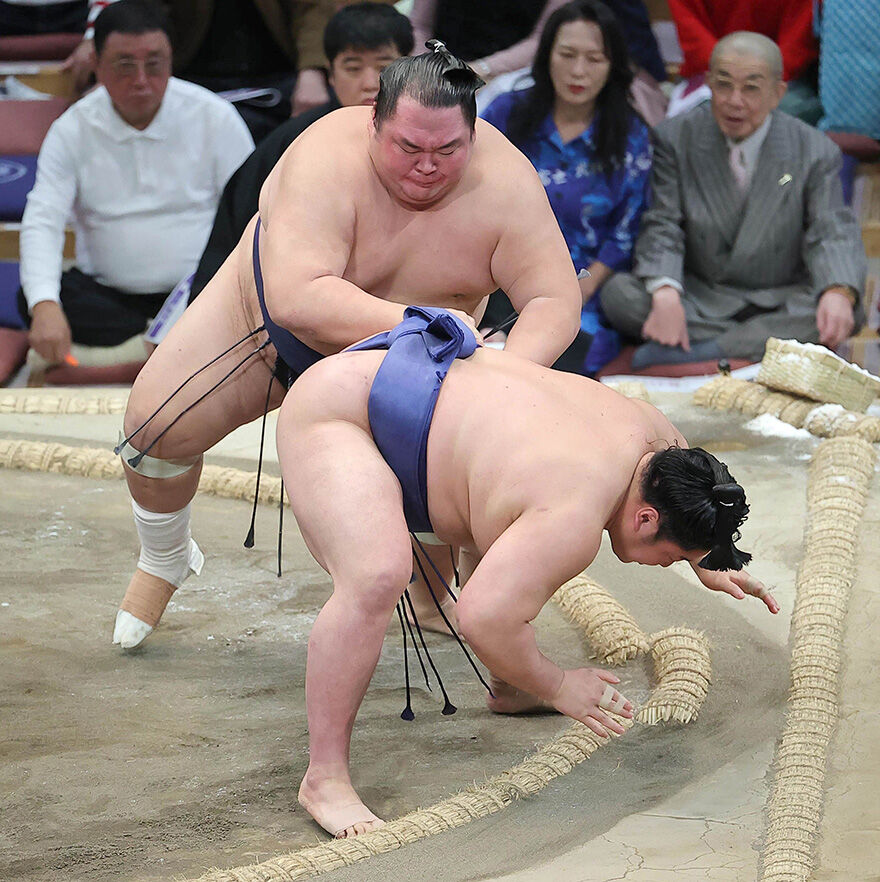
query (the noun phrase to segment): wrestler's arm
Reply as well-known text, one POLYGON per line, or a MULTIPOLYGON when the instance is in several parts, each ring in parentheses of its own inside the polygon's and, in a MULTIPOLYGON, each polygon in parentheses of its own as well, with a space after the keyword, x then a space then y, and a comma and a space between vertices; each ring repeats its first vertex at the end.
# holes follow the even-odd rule
POLYGON ((595 670, 564 671, 539 651, 531 622, 558 587, 576 575, 591 563, 598 551, 602 530, 601 524, 591 523, 591 514, 585 507, 534 507, 522 514, 491 546, 482 557, 461 592, 456 610, 460 631, 478 656, 493 674, 516 688, 549 702, 560 711, 580 720, 602 735, 601 725, 621 734, 624 728, 604 714, 598 705, 607 684, 619 682, 613 673, 595 670))
POLYGON ((506 143, 503 167, 508 181, 505 192, 507 204, 503 210, 505 225, 491 261, 492 276, 496 283, 508 296, 519 317, 509 334, 505 349, 543 365, 552 365, 571 343, 578 332, 582 302, 579 284, 567 247, 540 180, 530 162, 510 145, 506 143))
POLYGON ((318 352, 330 354, 364 338, 395 326, 402 320, 405 306, 378 298, 342 278, 349 260, 356 227, 356 213, 350 182, 334 166, 338 151, 321 150, 325 139, 307 130, 288 150, 267 180, 260 197, 260 214, 264 227, 260 240, 261 260, 267 308, 272 319, 318 352))

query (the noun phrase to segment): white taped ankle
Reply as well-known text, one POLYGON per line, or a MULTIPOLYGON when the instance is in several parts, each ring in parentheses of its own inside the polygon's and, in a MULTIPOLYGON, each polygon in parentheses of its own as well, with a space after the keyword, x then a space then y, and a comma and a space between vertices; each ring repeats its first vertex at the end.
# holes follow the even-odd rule
POLYGON ((200 573, 204 558, 196 543, 191 539, 190 522, 190 505, 174 513, 156 513, 148 511, 132 500, 134 518, 141 544, 138 569, 162 579, 177 587, 185 580, 191 571, 200 573))

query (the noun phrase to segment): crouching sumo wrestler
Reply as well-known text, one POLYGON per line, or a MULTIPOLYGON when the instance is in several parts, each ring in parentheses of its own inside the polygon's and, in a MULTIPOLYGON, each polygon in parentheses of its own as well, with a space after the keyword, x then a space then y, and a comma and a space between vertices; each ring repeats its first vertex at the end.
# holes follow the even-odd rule
POLYGON ((447 311, 409 307, 397 328, 319 363, 304 373, 283 402, 277 430, 280 459, 293 510, 311 554, 333 579, 333 593, 319 613, 309 639, 306 684, 311 759, 299 792, 299 803, 329 832, 339 838, 365 832, 383 823, 359 799, 349 777, 349 751, 353 723, 378 660, 386 629, 413 571, 409 532, 433 532, 438 540, 459 549, 463 586, 456 609, 459 632, 491 673, 490 709, 507 713, 547 706, 582 722, 601 736, 625 731, 605 710, 632 718, 632 706, 614 687, 619 678, 598 668, 562 670, 538 650, 531 622, 558 587, 588 566, 596 556, 604 529, 620 561, 665 566, 686 559, 705 586, 737 597, 758 596, 774 614, 778 605, 761 583, 741 569, 750 557, 733 546, 748 509, 744 493, 721 462, 700 448, 688 449, 685 439, 659 411, 583 377, 549 370, 509 353, 479 348, 470 330, 447 311))

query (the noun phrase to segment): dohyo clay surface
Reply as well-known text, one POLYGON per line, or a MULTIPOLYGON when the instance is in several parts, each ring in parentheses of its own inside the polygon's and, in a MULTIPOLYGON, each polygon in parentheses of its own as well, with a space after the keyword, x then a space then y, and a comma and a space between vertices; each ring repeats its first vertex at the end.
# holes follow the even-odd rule
MULTIPOLYGON (((0 746, 0 877, 12 880, 150 880, 197 877, 212 868, 236 868, 324 842, 327 838, 296 805, 296 792, 308 759, 303 684, 307 630, 329 592, 329 579, 308 556, 291 517, 285 519, 283 579, 274 576, 277 511, 261 506, 255 550, 240 547, 250 518, 246 502, 201 496, 194 503, 194 533, 208 556, 206 569, 177 592, 160 626, 139 651, 126 655, 110 644, 113 619, 136 556, 136 539, 122 482, 4 469, 0 499, 2 742, 0 746)), ((432 879, 588 880, 757 879, 762 870, 776 753, 785 729, 791 673, 790 626, 807 517, 807 465, 820 441, 745 430, 746 416, 695 409, 687 396, 665 391, 651 396, 690 439, 722 457, 747 491, 752 510, 741 544, 756 555, 751 570, 771 586, 783 610, 773 618, 756 599, 740 602, 706 591, 683 565, 664 570, 619 564, 605 547, 590 572, 648 634, 680 626, 704 632, 711 647, 712 681, 695 722, 635 726, 533 796, 464 826, 333 872, 335 880, 432 879)), ((385 819, 434 805, 515 765, 569 727, 560 716, 494 717, 485 708, 482 691, 453 641, 431 634, 428 642, 459 713, 441 717, 442 702, 414 677, 414 723, 398 719, 404 702, 401 637, 393 622, 379 666, 358 719, 353 745, 354 781, 368 804, 385 819)), ((855 551, 855 576, 843 624, 837 720, 830 737, 811 880, 870 879, 876 870, 880 762, 872 748, 880 733, 877 684, 869 669, 880 616, 876 573, 880 567, 880 511, 876 482, 871 485, 855 551)), ((0 413, 0 437, 111 447, 121 418, 116 414, 62 415, 0 413)), ((595 664, 582 632, 552 603, 535 622, 541 647, 563 666, 595 664)), ((253 470, 258 425, 230 435, 208 461, 253 470)), ((653 689, 651 657, 641 656, 616 669, 627 697, 643 705, 653 689)))

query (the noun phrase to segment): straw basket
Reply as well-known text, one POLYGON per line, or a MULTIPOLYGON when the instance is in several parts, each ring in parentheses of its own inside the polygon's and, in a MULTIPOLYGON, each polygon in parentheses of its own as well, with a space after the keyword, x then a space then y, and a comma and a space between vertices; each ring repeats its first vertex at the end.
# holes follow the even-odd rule
POLYGON ((758 382, 772 388, 808 397, 820 402, 841 404, 846 409, 864 412, 880 393, 880 379, 845 361, 824 347, 771 337, 768 341, 757 378, 758 382))

